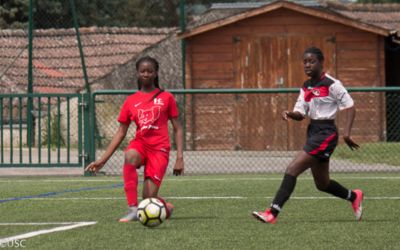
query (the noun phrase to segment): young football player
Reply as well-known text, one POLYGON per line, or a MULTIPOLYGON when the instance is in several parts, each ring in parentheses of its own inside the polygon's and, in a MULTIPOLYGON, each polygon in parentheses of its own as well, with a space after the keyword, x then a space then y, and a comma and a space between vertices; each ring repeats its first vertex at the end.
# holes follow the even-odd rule
POLYGON ((312 47, 305 50, 303 57, 304 72, 309 78, 303 85, 293 111, 283 111, 282 118, 287 121, 289 119, 299 121, 303 120, 307 115, 310 119, 310 123, 307 130, 307 138, 303 149, 287 167, 280 187, 276 194, 271 206, 262 212, 253 212, 254 217, 263 222, 274 224, 285 203, 289 198, 294 190, 296 183, 297 177, 310 167, 317 189, 348 201, 351 203, 357 221, 361 219, 362 211, 363 192, 357 189, 353 190, 347 189, 334 180, 330 179, 329 172, 329 160, 338 142, 338 132, 334 120, 339 109, 347 120, 344 131, 343 138, 345 143, 349 146, 351 150, 360 148, 352 139, 350 135, 351 130, 356 111, 353 100, 344 87, 341 82, 323 71, 324 56, 320 48, 312 47))
POLYGON ((118 147, 126 135, 131 122, 136 124, 136 134, 125 150, 125 159, 123 170, 124 188, 129 209, 127 214, 118 221, 123 222, 127 222, 137 220, 137 210, 138 200, 137 196, 138 178, 137 169, 144 165, 143 199, 152 197, 156 197, 162 201, 167 208, 167 218, 171 216, 173 206, 157 196, 161 184, 169 162, 170 142, 168 130, 168 121, 171 121, 175 135, 175 140, 177 151, 177 156, 175 165, 173 171, 174 175, 181 175, 184 173, 183 150, 183 134, 182 127, 178 120, 178 110, 176 102, 172 94, 160 88, 158 77, 159 63, 153 57, 143 57, 138 60, 136 64, 136 68, 138 75, 138 91, 127 97, 122 107, 118 118, 119 128, 106 150, 100 159, 88 165, 87 171, 97 172, 102 168, 118 147))

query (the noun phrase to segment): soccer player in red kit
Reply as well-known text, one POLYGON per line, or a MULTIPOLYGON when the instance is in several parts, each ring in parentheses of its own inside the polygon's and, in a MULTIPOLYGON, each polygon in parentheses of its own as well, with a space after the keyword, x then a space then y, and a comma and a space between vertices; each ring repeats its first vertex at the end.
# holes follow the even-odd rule
POLYGON ((351 202, 354 213, 357 221, 361 219, 363 194, 362 190, 349 190, 330 178, 329 173, 329 160, 338 142, 338 134, 334 119, 335 119, 338 109, 344 112, 347 120, 343 137, 345 142, 352 150, 360 147, 351 139, 350 134, 355 114, 354 102, 340 81, 323 72, 323 65, 324 57, 322 51, 315 47, 310 47, 304 53, 303 59, 304 71, 309 78, 300 90, 300 94, 293 111, 284 111, 281 117, 285 120, 292 119, 298 121, 302 121, 307 115, 310 119, 310 123, 307 130, 307 139, 304 147, 286 169, 285 174, 280 187, 270 207, 262 212, 253 212, 253 216, 257 219, 263 222, 274 224, 280 211, 285 203, 289 198, 295 187, 297 178, 301 173, 310 167, 314 180, 315 184, 318 190, 322 191, 351 202))
POLYGON ((178 111, 175 99, 172 94, 161 89, 158 82, 158 74, 159 64, 153 57, 141 57, 136 64, 136 69, 138 73, 138 87, 139 91, 127 97, 120 111, 118 121, 120 125, 110 144, 100 159, 88 165, 86 170, 94 172, 99 171, 116 150, 125 137, 131 122, 136 123, 136 134, 125 150, 125 160, 123 170, 124 188, 129 209, 127 214, 118 221, 123 222, 127 222, 137 220, 137 210, 138 200, 137 196, 138 176, 136 169, 144 165, 144 174, 143 199, 152 197, 156 197, 162 201, 167 206, 167 219, 171 215, 173 207, 170 203, 167 203, 157 195, 169 162, 170 142, 168 131, 168 121, 170 119, 175 133, 175 141, 177 149, 177 158, 173 171, 174 175, 180 175, 184 173, 183 150, 183 134, 182 127, 178 120, 178 111))

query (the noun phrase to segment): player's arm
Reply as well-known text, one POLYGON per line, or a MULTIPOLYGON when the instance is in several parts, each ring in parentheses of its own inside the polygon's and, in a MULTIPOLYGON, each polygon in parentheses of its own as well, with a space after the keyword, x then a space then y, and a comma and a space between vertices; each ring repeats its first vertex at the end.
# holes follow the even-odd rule
POLYGON ((352 107, 344 109, 340 112, 345 112, 346 122, 343 138, 345 142, 349 147, 351 150, 358 149, 360 146, 353 141, 350 135, 354 119, 355 119, 356 110, 354 106, 352 106, 352 107))
POLYGON ((352 98, 344 87, 341 83, 335 83, 332 87, 331 91, 334 95, 337 100, 339 107, 340 112, 345 113, 346 121, 346 123, 343 138, 345 142, 349 147, 351 150, 358 149, 359 145, 354 142, 350 136, 352 128, 356 113, 356 109, 354 105, 354 102, 352 98))
POLYGON ((183 151, 183 130, 182 126, 179 121, 178 118, 172 118, 171 121, 173 127, 175 138, 175 142, 177 150, 177 156, 175 165, 173 170, 173 174, 176 175, 182 175, 184 174, 184 170, 183 151))
POLYGON ((282 112, 282 119, 286 120, 291 119, 298 121, 305 119, 305 116, 307 112, 308 106, 304 99, 304 90, 302 89, 300 89, 300 93, 295 104, 294 109, 295 110, 291 111, 286 110, 282 112))
POLYGON ((306 117, 298 111, 292 111, 294 112, 289 111, 285 110, 287 111, 283 111, 282 116, 282 117, 284 120, 288 120, 289 118, 294 120, 299 121, 303 120, 306 117))
POLYGON ((98 172, 104 165, 109 159, 119 146, 126 135, 128 130, 129 126, 128 124, 120 123, 120 125, 117 131, 109 145, 106 150, 103 154, 100 159, 95 161, 91 163, 86 167, 85 171, 98 172))

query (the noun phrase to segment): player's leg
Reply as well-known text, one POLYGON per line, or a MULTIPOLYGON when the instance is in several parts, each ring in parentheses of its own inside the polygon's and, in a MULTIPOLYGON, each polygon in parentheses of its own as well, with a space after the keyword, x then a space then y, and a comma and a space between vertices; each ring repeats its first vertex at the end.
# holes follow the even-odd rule
POLYGON ((143 187, 143 191, 142 193, 143 199, 149 198, 153 198, 157 197, 159 188, 159 186, 155 184, 153 180, 150 178, 146 178, 144 181, 143 187))
POLYGON ((305 152, 301 151, 288 166, 285 172, 285 174, 280 187, 277 192, 273 201, 270 208, 269 208, 264 212, 253 212, 253 216, 258 219, 264 222, 275 223, 277 217, 283 206, 290 196, 294 190, 298 176, 311 166, 316 163, 316 160, 311 156, 305 152))
POLYGON ((160 200, 164 204, 167 209, 167 219, 171 216, 173 209, 174 208, 172 204, 167 202, 162 198, 158 196, 158 192, 160 187, 168 165, 169 159, 169 153, 161 151, 150 151, 146 154, 148 154, 148 159, 145 166, 144 175, 145 178, 143 188, 143 199, 148 198, 156 198, 160 200))
POLYGON ((315 163, 315 159, 302 150, 294 160, 290 163, 285 172, 285 174, 280 187, 272 203, 271 210, 274 215, 277 216, 286 201, 287 201, 294 190, 298 176, 315 163))
POLYGON ((136 169, 141 166, 143 161, 142 156, 137 149, 130 148, 125 151, 125 158, 123 170, 124 188, 125 193, 128 206, 128 211, 126 215, 122 217, 119 221, 122 222, 127 222, 139 219, 136 216, 137 211, 138 200, 137 196, 138 176, 136 169))
POLYGON ((147 178, 144 180, 143 189, 143 199, 150 198, 156 198, 160 200, 163 203, 167 210, 167 214, 166 218, 168 219, 172 214, 174 207, 172 204, 167 202, 162 198, 158 196, 159 186, 161 184, 160 182, 158 186, 151 178, 147 178))
POLYGON ((363 194, 361 190, 351 190, 344 187, 340 184, 334 180, 330 179, 329 172, 329 158, 328 160, 322 161, 312 167, 311 169, 315 184, 318 190, 322 191, 343 199, 347 200, 351 202, 357 220, 361 220, 362 210, 362 206, 363 194))

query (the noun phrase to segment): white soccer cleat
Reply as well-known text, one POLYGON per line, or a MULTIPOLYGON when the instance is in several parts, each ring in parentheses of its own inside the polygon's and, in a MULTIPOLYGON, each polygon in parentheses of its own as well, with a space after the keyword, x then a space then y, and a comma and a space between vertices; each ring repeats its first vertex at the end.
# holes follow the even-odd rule
POLYGON ((129 207, 127 214, 120 219, 119 218, 119 222, 124 222, 137 221, 139 220, 137 216, 137 207, 129 207))

